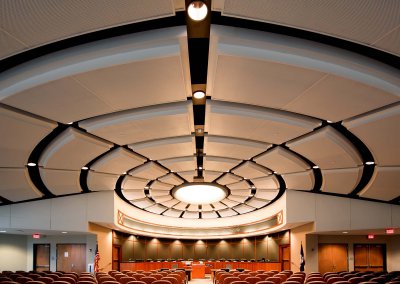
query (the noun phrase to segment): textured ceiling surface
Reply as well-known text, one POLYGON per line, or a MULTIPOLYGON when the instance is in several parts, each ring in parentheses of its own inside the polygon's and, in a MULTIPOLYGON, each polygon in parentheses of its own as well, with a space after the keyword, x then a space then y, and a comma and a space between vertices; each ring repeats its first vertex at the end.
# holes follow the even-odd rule
POLYGON ((366 3, 371 1, 257 1, 214 0, 212 5, 218 26, 211 21, 205 62, 192 55, 203 46, 188 31, 183 17, 184 1, 120 1, 111 7, 107 1, 57 1, 57 6, 48 0, 25 1, 10 0, 0 2, 0 57, 4 63, 0 79, 0 205, 95 191, 113 191, 133 206, 161 216, 192 219, 224 218, 253 212, 273 202, 287 190, 297 190, 400 204, 400 71, 394 67, 399 63, 400 3, 396 1, 366 3), (225 187, 229 195, 219 202, 199 205, 178 201, 172 194, 173 188, 199 179, 225 187), (363 54, 296 36, 296 32, 327 36, 331 43, 344 41, 363 48, 363 54), (199 103, 190 94, 200 84, 206 91, 207 99, 199 103), (135 30, 111 36, 113 29, 126 25, 135 30), (288 37, 284 32, 287 26, 298 29, 288 37), (283 27, 282 32, 270 32, 266 23, 273 24, 275 30, 283 27), (55 47, 54 43, 66 41, 68 48, 55 47), (378 61, 384 55, 390 56, 392 63, 378 61), (205 75, 198 75, 198 69, 205 69, 205 75), (95 34, 104 31, 98 39, 95 34))

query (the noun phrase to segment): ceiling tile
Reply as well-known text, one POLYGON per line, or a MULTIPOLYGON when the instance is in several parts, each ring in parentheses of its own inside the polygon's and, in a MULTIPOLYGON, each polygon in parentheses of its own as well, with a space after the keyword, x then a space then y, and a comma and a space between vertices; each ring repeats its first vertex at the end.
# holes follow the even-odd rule
POLYGON ((251 179, 252 183, 254 184, 257 189, 278 189, 279 187, 279 182, 275 175, 271 175, 271 176, 253 179, 251 179))
POLYGON ((193 170, 197 168, 196 157, 194 156, 186 156, 188 157, 169 158, 171 159, 159 160, 160 164, 174 172, 187 171, 193 170))
POLYGON ((309 170, 305 172, 286 174, 282 175, 283 178, 286 184, 286 188, 288 189, 303 190, 312 190, 314 186, 315 181, 314 179, 314 175, 312 170, 309 170))
POLYGON ((217 180, 217 184, 218 183, 222 185, 226 185, 240 181, 243 178, 236 175, 229 173, 225 173, 222 177, 217 180))
POLYGON ((339 169, 321 170, 323 182, 321 188, 321 192, 326 192, 344 194, 348 194, 352 192, 358 184, 360 180, 363 173, 363 167, 356 167, 358 168, 339 169))
POLYGON ((89 189, 93 191, 99 191, 114 190, 116 187, 117 180, 121 176, 113 174, 100 173, 92 171, 89 171, 87 179, 87 184, 89 189))
POLYGON ((203 165, 205 170, 218 171, 222 172, 227 171, 234 167, 235 166, 240 163, 240 160, 230 158, 218 157, 209 156, 205 156, 203 159, 203 165))
POLYGON ((148 179, 145 179, 134 177, 127 175, 126 175, 123 180, 121 184, 121 188, 126 190, 131 189, 135 190, 138 189, 142 190, 142 192, 144 188, 148 183, 148 179))
POLYGON ((400 167, 375 167, 374 173, 370 181, 367 185, 358 195, 365 198, 369 198, 386 201, 389 201, 400 196, 399 183, 400 185, 400 167))
POLYGON ((28 172, 26 168, 0 168, 0 181, 1 179, 0 188, 0 196, 1 196, 11 201, 16 202, 30 199, 39 198, 44 195, 31 183, 28 172))
POLYGON ((43 168, 39 168, 41 178, 46 187, 49 191, 55 195, 74 194, 82 192, 80 185, 80 177, 81 171, 64 170, 48 169, 43 168))
POLYGON ((232 170, 233 173, 246 179, 260 178, 261 177, 267 176, 272 173, 272 172, 262 166, 250 161, 247 161, 244 163, 232 170))
POLYGON ((140 178, 145 179, 152 180, 160 177, 163 176, 168 173, 168 171, 154 162, 148 162, 136 168, 130 171, 129 170, 129 175, 140 178))
POLYGON ((170 173, 162 177, 158 178, 158 180, 160 180, 162 182, 174 185, 176 186, 182 184, 184 181, 179 177, 175 174, 174 173, 170 173))

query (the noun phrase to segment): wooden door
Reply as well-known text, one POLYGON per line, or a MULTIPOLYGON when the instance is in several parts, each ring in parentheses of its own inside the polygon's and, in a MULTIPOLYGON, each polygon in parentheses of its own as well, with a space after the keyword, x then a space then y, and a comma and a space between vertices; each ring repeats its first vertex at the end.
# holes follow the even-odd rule
POLYGON ((319 258, 318 264, 320 273, 331 272, 348 271, 347 252, 347 244, 319 244, 318 253, 318 260, 319 258))
POLYGON ((291 270, 290 257, 290 246, 288 245, 284 245, 286 246, 280 246, 280 254, 281 266, 281 270, 291 270))
POLYGON ((120 246, 116 245, 113 245, 112 252, 112 270, 120 270, 120 260, 121 250, 120 246))
POLYGON ((372 271, 376 272, 381 271, 386 271, 386 248, 384 244, 354 244, 354 262, 355 270, 362 271, 372 271))
POLYGON ((57 270, 67 272, 76 272, 78 273, 86 271, 86 244, 57 244, 57 270))
POLYGON ((46 271, 50 270, 50 244, 34 244, 33 251, 33 270, 39 272, 46 271))

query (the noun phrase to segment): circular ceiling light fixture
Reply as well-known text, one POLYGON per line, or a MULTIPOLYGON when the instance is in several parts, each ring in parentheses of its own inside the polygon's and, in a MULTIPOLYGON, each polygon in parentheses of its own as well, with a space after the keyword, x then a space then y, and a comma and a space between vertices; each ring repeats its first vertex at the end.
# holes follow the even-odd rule
POLYGON ((194 1, 188 5, 188 14, 191 19, 195 21, 201 21, 205 19, 208 13, 208 9, 206 4, 204 2, 200 1, 194 1))
POLYGON ((177 200, 184 202, 197 205, 214 203, 223 200, 228 194, 228 190, 223 187, 213 183, 191 183, 189 184, 184 184, 173 189, 172 194, 177 200))
POLYGON ((205 96, 205 92, 200 90, 199 91, 195 91, 193 94, 193 97, 196 99, 203 99, 205 96))

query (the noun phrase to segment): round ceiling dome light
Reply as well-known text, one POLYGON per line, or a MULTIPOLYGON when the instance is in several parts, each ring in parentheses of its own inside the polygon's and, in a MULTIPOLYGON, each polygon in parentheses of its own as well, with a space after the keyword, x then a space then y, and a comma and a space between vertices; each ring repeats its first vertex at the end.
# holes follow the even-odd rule
POLYGON ((205 92, 200 90, 199 91, 195 91, 193 94, 193 97, 196 99, 203 99, 205 96, 205 92))
POLYGON ((206 4, 204 2, 200 1, 194 1, 188 5, 188 14, 191 19, 195 21, 201 21, 205 19, 208 13, 208 9, 206 4))
POLYGON ((192 183, 190 184, 185 184, 175 188, 171 191, 173 196, 180 201, 195 205, 208 204, 214 203, 223 200, 228 194, 228 190, 223 187, 216 184, 210 183, 192 183))

